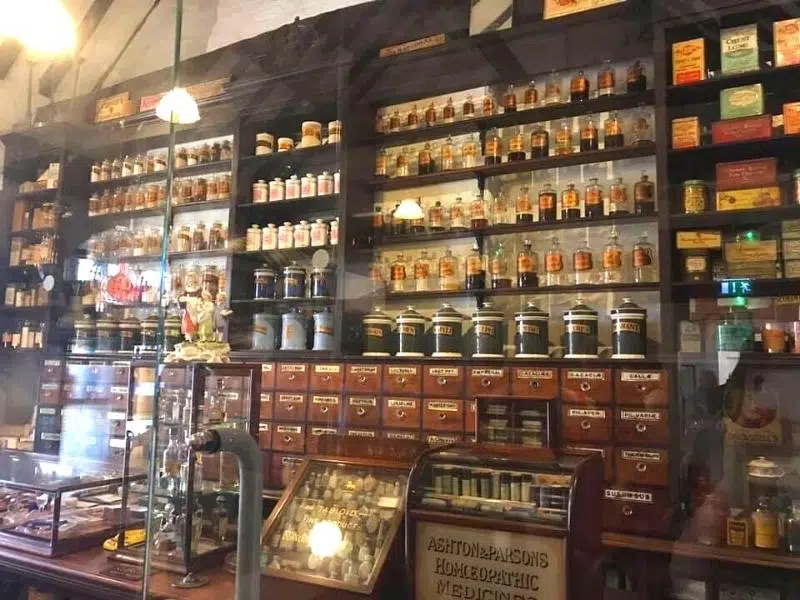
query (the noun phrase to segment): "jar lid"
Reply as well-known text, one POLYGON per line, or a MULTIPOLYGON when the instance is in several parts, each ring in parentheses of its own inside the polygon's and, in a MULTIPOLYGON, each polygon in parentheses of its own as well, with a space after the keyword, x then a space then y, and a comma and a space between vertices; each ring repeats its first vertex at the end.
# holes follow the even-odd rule
POLYGON ((289 180, 296 181, 298 179, 297 175, 291 175, 289 179, 289 180))
POLYGON ((443 303, 440 309, 439 309, 434 313, 433 318, 436 321, 462 321, 465 317, 457 311, 448 303, 443 303))
POLYGON ((635 304, 631 298, 625 297, 619 306, 610 310, 610 314, 612 318, 617 317, 626 316, 642 318, 646 318, 647 310, 635 304))
POLYGON ((529 301, 525 309, 515 313, 515 320, 528 319, 534 318, 547 320, 549 317, 549 313, 539 308, 535 301, 529 301))
POLYGON ((408 322, 425 323, 425 317, 421 314, 415 310, 413 306, 407 306, 406 310, 401 313, 397 316, 397 322, 408 322))
POLYGON ((106 329, 113 328, 118 328, 119 326, 118 321, 110 317, 103 317, 97 321, 97 327, 106 329))
POLYGON ((137 318, 133 317, 122 319, 119 324, 120 329, 138 329, 140 326, 140 322, 137 318))
POLYGON ((777 479, 783 477, 785 471, 778 465, 774 462, 762 456, 753 460, 748 463, 748 475, 755 477, 760 477, 764 478, 777 479))
POLYGON ((275 177, 272 182, 273 183, 283 184, 283 180, 279 177, 275 177))
POLYGON ((574 306, 564 312, 564 317, 580 317, 592 319, 598 319, 598 313, 594 310, 585 304, 583 300, 579 298, 574 306))
POLYGON ((497 320, 502 321, 504 318, 504 313, 495 309, 492 303, 486 301, 483 306, 473 313, 472 319, 497 320))
POLYGON ((706 183, 702 180, 699 180, 696 179, 692 180, 687 180, 683 181, 681 185, 683 186, 692 185, 703 185, 706 183))
POLYGON ((274 276, 275 274, 274 270, 270 268, 264 267, 260 268, 258 268, 254 269, 254 273, 257 274, 270 275, 274 276))
POLYGON ((387 315, 383 312, 381 308, 376 306, 377 307, 373 307, 372 312, 368 314, 363 317, 363 322, 368 323, 372 322, 373 323, 378 322, 378 323, 391 325, 392 319, 387 315))
POLYGON ((301 273, 305 274, 306 271, 304 267, 299 266, 293 262, 294 263, 283 268, 283 274, 296 273, 301 273))
POLYGON ((273 136, 272 135, 266 132, 256 133, 256 139, 269 139, 273 136))
POLYGON ((257 224, 251 224, 251 229, 259 229, 259 225, 257 224))
POLYGON ((322 273, 332 273, 332 269, 328 267, 315 267, 311 270, 313 274, 322 273))

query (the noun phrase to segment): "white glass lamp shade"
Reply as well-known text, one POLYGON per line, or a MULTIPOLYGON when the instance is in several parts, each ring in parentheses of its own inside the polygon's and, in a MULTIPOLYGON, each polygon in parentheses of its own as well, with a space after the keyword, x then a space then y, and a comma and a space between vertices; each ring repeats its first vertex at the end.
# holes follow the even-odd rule
POLYGON ((200 116, 198 106, 196 101, 186 89, 179 87, 175 87, 164 95, 159 102, 156 108, 156 115, 159 119, 177 124, 189 124, 194 123, 200 120, 200 116))
POLYGON ((415 199, 403 199, 393 214, 394 219, 407 220, 418 220, 424 218, 424 212, 415 199))

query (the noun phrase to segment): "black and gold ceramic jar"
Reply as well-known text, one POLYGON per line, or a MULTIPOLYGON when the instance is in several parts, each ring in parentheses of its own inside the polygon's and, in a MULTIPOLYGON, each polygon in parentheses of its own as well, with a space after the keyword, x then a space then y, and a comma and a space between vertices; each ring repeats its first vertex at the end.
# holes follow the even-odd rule
POLYGON ((424 339, 426 319, 411 306, 408 306, 406 310, 398 315, 396 319, 398 346, 397 357, 419 357, 424 356, 424 339))
POLYGON ((472 356, 478 358, 503 357, 504 329, 504 314, 494 308, 492 304, 487 302, 472 315, 472 356))
POLYGON ((634 303, 631 298, 626 297, 618 307, 611 309, 610 316, 612 323, 612 359, 644 359, 646 355, 647 334, 646 332, 647 310, 634 303))
POLYGON ((515 338, 516 358, 545 358, 549 356, 549 327, 548 322, 549 314, 538 307, 532 300, 523 311, 515 313, 515 338))
POLYGON ((372 312, 364 316, 362 320, 363 348, 363 356, 370 356, 383 357, 390 356, 393 350, 392 321, 391 317, 382 312, 381 308, 375 307, 372 312))
POLYGON ((459 313, 448 304, 444 303, 439 310, 435 312, 432 319, 433 357, 450 357, 459 358, 463 355, 461 351, 462 345, 462 340, 464 316, 459 313))
POLYGON ((598 313, 589 307, 579 298, 574 306, 565 312, 563 316, 564 326, 564 336, 565 358, 598 358, 598 313))

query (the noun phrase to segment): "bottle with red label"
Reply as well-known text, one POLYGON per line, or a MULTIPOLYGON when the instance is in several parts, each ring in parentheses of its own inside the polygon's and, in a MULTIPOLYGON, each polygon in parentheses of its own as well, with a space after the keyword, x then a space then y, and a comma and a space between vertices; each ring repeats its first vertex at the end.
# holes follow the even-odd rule
POLYGON ((390 272, 390 279, 391 291, 395 293, 401 293, 406 291, 407 267, 403 254, 398 254, 394 262, 391 263, 390 272))
POLYGON ((443 110, 443 121, 446 123, 453 123, 455 120, 455 108, 453 104, 452 98, 448 98, 448 100, 443 110))
POLYGON ((561 193, 562 213, 562 220, 575 220, 580 219, 581 215, 580 204, 580 195, 574 184, 570 183, 561 193))
POLYGON ((593 252, 588 242, 588 239, 585 239, 582 245, 575 250, 573 254, 573 272, 575 285, 588 285, 594 283, 594 267, 593 252))
POLYGON ((487 90, 487 94, 484 96, 483 103, 483 116, 490 116, 495 114, 496 110, 496 105, 495 100, 493 96, 489 90, 487 90))
POLYGON ((593 119, 590 117, 585 122, 580 131, 580 148, 581 152, 598 150, 599 146, 599 137, 597 128, 594 123, 593 119))
POLYGON ((475 107, 474 102, 471 95, 468 95, 465 101, 462 106, 462 118, 466 119, 470 119, 475 117, 475 107))
POLYGON ((476 243, 466 258, 465 263, 465 289, 470 290, 480 290, 486 288, 486 276, 485 257, 481 253, 478 244, 476 243))
POLYGON ((420 175, 427 174, 435 173, 435 164, 432 153, 430 143, 426 142, 423 147, 418 153, 418 172, 420 175))
POLYGON ((516 223, 532 223, 534 214, 532 202, 530 196, 529 188, 526 186, 522 186, 515 202, 516 223))
POLYGON ((580 70, 572 77, 570 84, 570 102, 583 102, 589 100, 589 81, 582 70, 580 70))
POLYGON ((531 134, 531 159, 549 157, 549 134, 542 124, 536 124, 531 134))
POLYGON ((606 284, 622 283, 623 279, 623 270, 622 249, 618 242, 618 235, 615 226, 611 231, 608 241, 603 251, 602 282, 606 284))
POLYGON ((539 222, 553 222, 557 220, 557 195, 551 184, 548 183, 543 186, 538 195, 539 222))
POLYGON ((441 148, 440 155, 440 166, 441 170, 451 170, 456 168, 455 159, 455 146, 451 137, 448 136, 441 148))
POLYGON ((508 86, 507 90, 503 98, 503 105, 504 113, 511 113, 517 111, 517 104, 516 91, 513 84, 508 86))
POLYGON ((603 188, 598 182, 598 178, 591 178, 589 184, 586 186, 584 196, 585 218, 599 218, 604 216, 603 188))
POLYGON ((658 281, 658 275, 656 251, 654 245, 648 241, 647 233, 645 232, 638 239, 633 248, 633 265, 634 281, 637 283, 653 283, 658 281))
POLYGON ((450 207, 450 229, 456 231, 462 231, 467 229, 467 220, 466 207, 461 197, 456 197, 455 201, 450 207))
POLYGON ((410 129, 418 129, 420 121, 418 109, 415 103, 407 116, 407 127, 410 129))
POLYGON ((430 127, 436 125, 437 117, 437 112, 435 107, 432 101, 429 106, 425 112, 425 122, 426 126, 430 127))
POLYGON ((485 229, 489 225, 488 214, 482 192, 476 192, 470 206, 470 225, 473 230, 485 229))
POLYGON ((485 144, 484 163, 487 166, 501 164, 503 151, 502 146, 502 142, 496 129, 489 133, 485 144))
POLYGON ((614 95, 616 87, 615 76, 615 72, 614 68, 609 60, 605 60, 602 67, 598 72, 597 79, 598 96, 601 97, 614 95))
POLYGON ((606 120, 604 124, 604 149, 616 148, 624 147, 624 140, 623 123, 616 112, 612 112, 606 120))
POLYGON ((538 272, 538 261, 536 253, 532 249, 532 245, 529 240, 525 240, 517 258, 517 287, 522 288, 533 288, 538 287, 539 283, 538 272))
POLYGON ((558 238, 553 236, 551 248, 547 252, 545 258, 545 269, 546 273, 545 282, 546 287, 564 285, 564 263, 563 252, 559 243, 558 238))
POLYGON ((623 177, 618 177, 615 182, 610 185, 609 190, 609 216, 626 216, 632 214, 632 208, 629 201, 627 186, 624 182, 623 177))
POLYGON ((538 91, 535 80, 531 80, 525 92, 524 97, 524 105, 526 109, 530 109, 534 108, 538 106, 539 100, 539 96, 538 91))
POLYGON ((524 161, 526 158, 524 128, 520 126, 516 134, 512 136, 509 142, 509 147, 508 162, 524 161))

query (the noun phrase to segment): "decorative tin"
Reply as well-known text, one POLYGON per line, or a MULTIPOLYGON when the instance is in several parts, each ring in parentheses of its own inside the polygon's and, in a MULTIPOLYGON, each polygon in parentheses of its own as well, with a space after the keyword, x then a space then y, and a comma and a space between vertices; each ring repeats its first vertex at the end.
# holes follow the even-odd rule
POLYGON ((283 298, 305 298, 306 294, 306 270, 302 267, 298 266, 294 260, 291 265, 284 267, 283 272, 283 298))
POLYGON ((281 344, 281 350, 305 350, 307 347, 307 338, 306 319, 304 314, 299 311, 296 310, 282 315, 281 344))
POLYGON ((720 119, 725 120, 763 115, 765 109, 764 100, 764 89, 761 83, 724 89, 720 93, 720 119))
POLYGON ((478 309, 472 316, 473 329, 472 342, 472 356, 477 358, 498 357, 503 357, 504 331, 503 333, 504 316, 503 312, 494 309, 491 303, 485 302, 482 308, 478 309))
POLYGON ((723 75, 759 70, 758 33, 756 23, 742 26, 724 29, 720 31, 721 70, 723 75))
POLYGON ((424 316, 414 310, 413 306, 408 306, 406 311, 399 314, 396 319, 397 328, 398 346, 397 356, 418 357, 424 356, 424 342, 425 324, 426 320, 424 316))
POLYGON ((280 316, 267 313, 258 313, 253 315, 252 344, 252 349, 260 351, 271 351, 277 348, 278 339, 280 316))
POLYGON ((375 307, 372 312, 363 317, 362 321, 363 341, 363 356, 378 356, 382 357, 389 356, 392 350, 392 319, 382 311, 379 307, 375 307))
POLYGON ((706 79, 706 58, 705 41, 703 37, 694 39, 673 43, 672 48, 672 81, 673 85, 678 85, 694 83, 706 79))
POLYGON ((334 280, 333 270, 329 268, 318 268, 314 267, 312 271, 311 278, 311 298, 328 298, 333 296, 334 280))
POLYGON ((612 359, 644 359, 646 355, 647 334, 646 333, 647 311, 634 303, 631 298, 625 297, 619 307, 611 309, 610 316, 612 323, 612 359))
POLYGON ((120 338, 119 323, 114 319, 109 317, 105 317, 98 320, 96 324, 96 330, 97 334, 96 347, 96 352, 118 352, 120 349, 120 338))
POLYGON ((463 326, 464 316, 455 310, 448 303, 443 303, 440 309, 435 312, 432 319, 433 325, 432 329, 433 343, 433 357, 449 357, 460 358, 462 354, 461 350, 462 342, 463 326))
POLYGON ((549 314, 539 308, 535 302, 531 301, 527 305, 526 309, 516 313, 514 317, 515 323, 515 338, 516 358, 545 358, 549 356, 549 314))
POLYGON ((598 313, 586 305, 580 297, 571 309, 564 312, 563 318, 564 324, 564 336, 565 358, 597 358, 598 352, 598 313))
POLYGON ((313 345, 312 350, 317 351, 329 351, 334 349, 334 318, 332 312, 327 308, 323 311, 314 313, 313 318, 313 345))
POLYGON ((274 270, 267 268, 254 269, 254 299, 274 299, 276 296, 277 287, 276 286, 276 276, 274 270))

